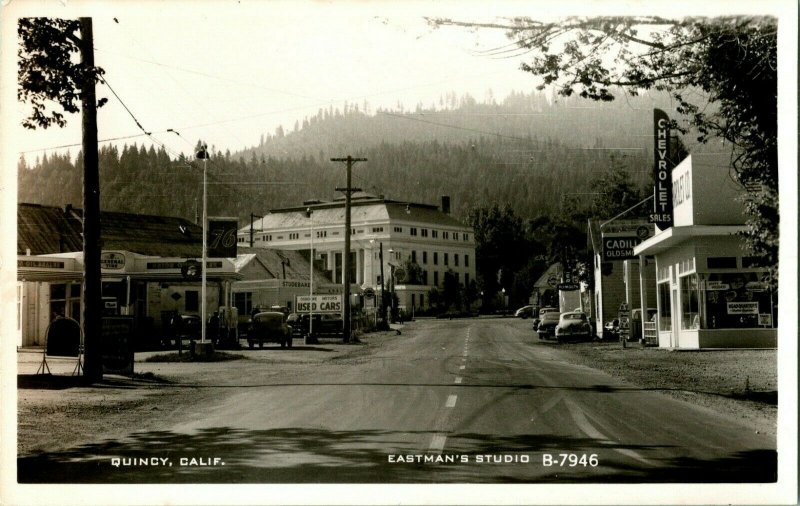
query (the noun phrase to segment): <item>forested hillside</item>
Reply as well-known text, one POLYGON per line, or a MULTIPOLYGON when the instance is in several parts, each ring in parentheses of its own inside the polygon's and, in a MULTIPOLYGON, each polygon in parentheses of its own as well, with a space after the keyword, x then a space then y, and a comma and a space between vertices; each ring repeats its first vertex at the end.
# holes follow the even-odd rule
MULTIPOLYGON (((451 195, 455 215, 463 218, 472 206, 510 203, 524 219, 558 212, 564 205, 575 206, 591 198, 589 181, 615 164, 627 168, 636 184, 647 184, 652 164, 652 108, 657 105, 650 96, 599 103, 570 100, 551 103, 541 94, 514 94, 500 103, 490 100, 483 104, 451 94, 442 98, 436 109, 419 106, 413 111, 370 111, 369 104, 346 105, 344 110, 321 110, 316 116, 299 121, 292 130, 263 135, 260 145, 235 153, 213 152, 209 165, 209 214, 239 217, 244 225, 251 213, 262 214, 273 208, 298 204, 310 198, 333 199, 336 186, 344 186, 344 165, 330 162, 329 158, 350 155, 369 158, 354 169, 354 184, 370 192, 399 200, 436 203, 441 195, 451 195)), ((165 151, 134 145, 121 147, 104 146, 100 149, 101 205, 106 210, 171 215, 194 219, 200 207, 202 167, 188 158, 171 159, 165 151)), ((33 161, 19 160, 19 201, 54 205, 81 204, 81 154, 72 162, 69 155, 52 154, 33 161)))

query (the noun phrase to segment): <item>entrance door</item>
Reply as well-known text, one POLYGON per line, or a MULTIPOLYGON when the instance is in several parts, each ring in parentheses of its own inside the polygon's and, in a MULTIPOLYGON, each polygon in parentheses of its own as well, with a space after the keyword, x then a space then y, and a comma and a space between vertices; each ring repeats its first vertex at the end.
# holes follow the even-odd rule
POLYGON ((678 299, 678 290, 675 288, 672 289, 671 303, 672 321, 672 329, 671 336, 672 334, 673 347, 680 347, 681 315, 680 308, 681 310, 680 302, 678 299))

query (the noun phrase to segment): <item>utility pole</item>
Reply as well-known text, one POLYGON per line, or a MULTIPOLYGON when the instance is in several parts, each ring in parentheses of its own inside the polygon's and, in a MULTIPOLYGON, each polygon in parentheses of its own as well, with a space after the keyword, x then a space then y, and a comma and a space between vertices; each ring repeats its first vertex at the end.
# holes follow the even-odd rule
POLYGON ((250 235, 249 246, 252 248, 254 245, 254 218, 262 218, 263 220, 263 216, 250 213, 250 232, 249 230, 250 235))
POLYGON ((367 158, 354 158, 349 155, 345 158, 330 158, 334 162, 346 162, 346 182, 347 186, 344 188, 336 188, 336 191, 341 191, 345 193, 345 249, 343 257, 344 308, 343 322, 344 342, 349 342, 351 338, 350 290, 350 247, 351 225, 351 193, 362 190, 351 187, 352 175, 352 167, 356 162, 363 161, 367 161, 367 158))
POLYGON ((383 253, 382 243, 381 241, 379 252, 380 269, 381 285, 381 316, 383 323, 384 328, 387 322, 386 317, 386 306, 384 278, 383 253))
POLYGON ((82 130, 82 148, 84 156, 83 193, 83 243, 84 265, 84 355, 85 359, 84 372, 86 379, 90 382, 100 381, 103 377, 101 343, 102 324, 101 299, 101 273, 100 260, 102 247, 100 229, 100 189, 98 151, 96 97, 94 75, 87 70, 94 68, 92 17, 79 18, 81 38, 80 43, 81 64, 87 71, 81 84, 82 130))

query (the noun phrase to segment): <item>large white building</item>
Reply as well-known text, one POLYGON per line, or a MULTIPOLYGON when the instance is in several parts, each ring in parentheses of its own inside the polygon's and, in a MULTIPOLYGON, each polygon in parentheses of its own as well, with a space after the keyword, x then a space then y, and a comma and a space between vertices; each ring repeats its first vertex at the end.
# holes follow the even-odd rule
MULTIPOLYGON (((400 306, 409 310, 429 307, 428 293, 435 287, 442 290, 446 271, 451 271, 459 283, 466 286, 475 279, 475 246, 473 230, 450 215, 449 197, 442 197, 442 207, 426 204, 396 201, 367 194, 356 194, 352 197, 351 216, 351 282, 360 287, 371 287, 380 291, 382 271, 384 286, 389 290, 389 283, 393 284, 400 299, 400 306), (402 274, 398 270, 407 260, 416 263, 422 270, 421 284, 410 285, 400 274, 391 279, 392 272, 402 274), (383 272, 380 261, 381 249, 383 253, 383 272)), ((316 265, 325 269, 334 283, 342 283, 345 234, 345 207, 344 198, 328 202, 308 201, 301 206, 273 210, 267 215, 240 229, 238 235, 239 244, 263 248, 308 251, 313 246, 316 265)))

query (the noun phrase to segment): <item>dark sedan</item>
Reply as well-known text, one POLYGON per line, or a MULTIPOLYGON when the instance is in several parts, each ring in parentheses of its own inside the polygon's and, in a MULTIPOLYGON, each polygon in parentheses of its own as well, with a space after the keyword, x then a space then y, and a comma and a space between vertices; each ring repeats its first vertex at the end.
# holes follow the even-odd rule
POLYGON ((544 339, 555 338, 555 330, 560 318, 560 313, 557 311, 552 311, 540 316, 540 321, 537 327, 537 332, 539 339, 544 339))

